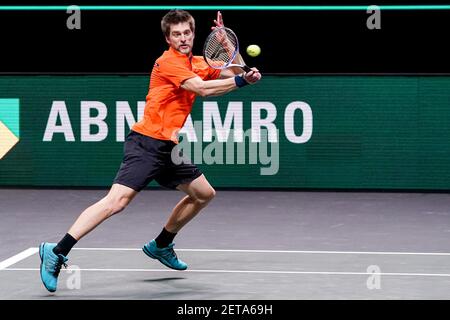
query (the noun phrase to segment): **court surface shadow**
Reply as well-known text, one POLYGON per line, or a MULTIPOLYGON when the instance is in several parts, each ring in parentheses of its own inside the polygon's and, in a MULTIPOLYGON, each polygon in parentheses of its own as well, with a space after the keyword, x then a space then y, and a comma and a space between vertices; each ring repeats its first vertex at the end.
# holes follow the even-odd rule
POLYGON ((187 278, 181 277, 163 277, 165 278, 148 279, 141 280, 141 281, 146 282, 161 282, 177 280, 183 280, 187 278))

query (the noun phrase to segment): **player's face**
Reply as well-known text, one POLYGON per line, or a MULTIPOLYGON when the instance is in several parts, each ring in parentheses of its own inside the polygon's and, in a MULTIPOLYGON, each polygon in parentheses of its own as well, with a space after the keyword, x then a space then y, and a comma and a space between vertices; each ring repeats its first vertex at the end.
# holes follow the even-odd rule
POLYGON ((190 27, 189 22, 185 22, 174 25, 171 25, 169 37, 166 37, 166 40, 169 45, 176 50, 184 54, 189 54, 192 49, 194 37, 195 36, 190 27))

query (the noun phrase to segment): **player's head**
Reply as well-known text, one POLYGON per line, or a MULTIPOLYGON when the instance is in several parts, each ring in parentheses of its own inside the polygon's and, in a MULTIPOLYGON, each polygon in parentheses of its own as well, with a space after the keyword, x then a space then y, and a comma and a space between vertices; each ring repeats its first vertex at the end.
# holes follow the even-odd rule
POLYGON ((186 11, 182 10, 171 10, 162 18, 161 23, 161 28, 164 35, 168 44, 173 48, 178 51, 184 54, 188 54, 191 52, 195 35, 195 21, 191 14, 186 11))

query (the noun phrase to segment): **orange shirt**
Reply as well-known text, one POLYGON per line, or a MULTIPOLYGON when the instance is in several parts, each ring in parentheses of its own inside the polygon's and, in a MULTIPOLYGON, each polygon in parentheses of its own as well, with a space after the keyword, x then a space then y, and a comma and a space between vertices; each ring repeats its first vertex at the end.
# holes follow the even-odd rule
POLYGON ((192 108, 196 95, 195 93, 185 90, 180 87, 184 80, 198 76, 205 80, 217 79, 220 74, 220 70, 209 67, 201 56, 188 56, 177 51, 171 47, 166 51, 156 60, 151 74, 149 90, 146 100, 146 104, 143 119, 136 123, 132 128, 132 130, 151 137, 162 140, 171 140, 178 144, 178 132, 183 126, 192 108))

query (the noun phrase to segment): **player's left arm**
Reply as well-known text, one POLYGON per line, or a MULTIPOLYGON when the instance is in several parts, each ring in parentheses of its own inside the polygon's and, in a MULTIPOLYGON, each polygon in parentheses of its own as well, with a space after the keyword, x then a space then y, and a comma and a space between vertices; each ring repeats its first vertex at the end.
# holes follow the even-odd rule
MULTIPOLYGON (((232 67, 228 68, 222 69, 219 77, 221 79, 233 77, 237 75, 242 74, 242 69, 238 67, 232 67)), ((222 15, 220 11, 217 12, 217 17, 214 21, 215 26, 211 27, 212 31, 216 28, 224 27, 224 24, 222 15)), ((245 63, 240 53, 238 52, 235 58, 232 63, 240 64, 245 65, 245 63)))
MULTIPOLYGON (((222 68, 219 78, 224 78, 233 77, 236 75, 242 74, 243 70, 239 67, 231 67, 223 69, 222 68)), ((245 65, 245 63, 239 51, 232 63, 238 64, 245 65)))

